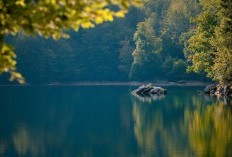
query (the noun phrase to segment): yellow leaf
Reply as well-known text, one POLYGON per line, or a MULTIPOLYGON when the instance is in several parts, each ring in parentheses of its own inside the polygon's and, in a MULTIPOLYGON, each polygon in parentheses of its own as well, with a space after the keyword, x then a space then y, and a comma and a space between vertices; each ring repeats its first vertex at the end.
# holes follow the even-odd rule
POLYGON ((101 17, 97 17, 95 20, 96 24, 100 24, 104 22, 103 18, 101 17))
POLYGON ((106 14, 105 13, 104 19, 107 21, 113 21, 113 17, 112 14, 108 14, 110 13, 106 14))
POLYGON ((121 17, 125 17, 125 15, 127 12, 123 10, 122 11, 116 12, 115 16, 118 17, 123 18, 121 17))
POLYGON ((24 0, 19 0, 15 2, 16 5, 20 5, 24 7, 25 7, 25 3, 24 0))
POLYGON ((80 25, 84 28, 90 28, 94 27, 94 24, 88 21, 89 22, 84 22, 80 25))

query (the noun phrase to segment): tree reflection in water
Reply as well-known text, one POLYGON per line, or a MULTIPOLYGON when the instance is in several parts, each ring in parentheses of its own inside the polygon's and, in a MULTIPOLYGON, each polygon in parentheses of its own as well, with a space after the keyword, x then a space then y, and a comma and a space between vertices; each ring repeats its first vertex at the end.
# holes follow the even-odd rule
POLYGON ((141 154, 145 156, 170 156, 174 157, 176 156, 180 157, 193 156, 201 157, 202 156, 217 157, 232 156, 232 149, 229 148, 232 146, 232 118, 231 105, 228 105, 228 101, 226 101, 227 105, 224 104, 225 100, 212 97, 202 97, 198 95, 190 95, 186 94, 184 97, 168 95, 166 99, 158 101, 154 101, 152 105, 139 101, 136 99, 132 99, 133 103, 134 135, 141 150, 141 154))
POLYGON ((143 102, 147 102, 151 103, 157 100, 160 100, 165 98, 167 96, 165 95, 155 95, 147 96, 133 95, 134 96, 137 98, 139 98, 137 99, 143 102))
POLYGON ((39 136, 31 136, 30 133, 25 126, 20 126, 17 131, 17 132, 14 133, 13 138, 13 143, 16 151, 19 156, 24 156, 28 153, 32 155, 30 156, 43 156, 44 154, 45 149, 44 146, 45 144, 41 135, 39 136), (38 137, 39 138, 34 138, 34 137, 38 137))
POLYGON ((48 156, 64 157, 69 156, 78 156, 82 157, 89 156, 127 156, 150 157, 148 156, 169 157, 204 156, 217 157, 232 156, 232 152, 230 148, 232 145, 232 114, 230 102, 222 98, 202 96, 193 93, 192 89, 186 88, 182 90, 178 88, 169 93, 165 98, 156 99, 151 101, 142 101, 133 96, 129 96, 128 88, 116 88, 84 87, 79 89, 62 87, 56 88, 41 87, 33 89, 29 89, 9 90, 8 94, 2 94, 0 106, 0 156, 14 157, 19 156, 43 157, 48 156), (90 98, 89 93, 95 90, 96 94, 90 98), (226 101, 227 105, 223 104, 226 101))
POLYGON ((186 124, 188 127, 189 143, 191 148, 196 152, 197 156, 201 157, 205 156, 216 157, 227 157, 232 156, 232 148, 231 150, 232 142, 232 117, 231 106, 225 106, 224 104, 220 103, 215 103, 214 105, 208 106, 203 110, 201 110, 198 108, 194 111, 193 112, 187 111, 185 113, 186 124))
POLYGON ((132 156, 136 156, 137 152, 136 142, 134 138, 132 118, 131 102, 128 96, 128 88, 94 87, 33 87, 23 88, 14 88, 1 95, 0 110, 0 157, 68 157, 85 157, 132 156), (93 93, 97 93, 90 97, 89 93, 93 93))
POLYGON ((0 156, 4 155, 6 150, 6 144, 2 141, 0 141, 0 156))

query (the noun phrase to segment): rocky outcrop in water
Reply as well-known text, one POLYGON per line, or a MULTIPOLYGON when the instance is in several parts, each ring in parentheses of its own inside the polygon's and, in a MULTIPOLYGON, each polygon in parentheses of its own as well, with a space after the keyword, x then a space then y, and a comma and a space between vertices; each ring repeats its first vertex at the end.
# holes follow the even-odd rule
POLYGON ((203 92, 206 94, 221 96, 232 96, 232 90, 230 85, 225 85, 223 86, 219 84, 217 85, 211 84, 213 85, 210 85, 206 86, 206 87, 203 92))
POLYGON ((166 89, 159 87, 157 87, 151 84, 147 84, 149 85, 143 85, 133 91, 132 92, 133 95, 143 96, 147 96, 162 95, 166 95, 167 93, 166 89))
POLYGON ((216 92, 217 88, 217 86, 213 84, 209 85, 207 85, 204 90, 204 93, 207 94, 214 94, 216 92))
POLYGON ((232 90, 230 86, 229 85, 221 86, 219 85, 217 88, 216 93, 215 91, 215 95, 221 95, 228 96, 232 96, 232 90))

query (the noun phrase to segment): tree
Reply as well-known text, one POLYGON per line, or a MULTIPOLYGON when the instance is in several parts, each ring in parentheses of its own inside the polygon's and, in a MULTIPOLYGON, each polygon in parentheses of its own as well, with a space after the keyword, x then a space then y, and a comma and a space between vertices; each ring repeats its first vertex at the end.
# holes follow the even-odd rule
POLYGON ((190 25, 190 18, 191 18, 197 15, 200 11, 200 7, 199 2, 198 2, 195 0, 172 0, 165 14, 165 17, 163 21, 163 26, 162 30, 164 34, 170 38, 171 40, 177 42, 175 43, 180 43, 180 42, 179 38, 182 33, 187 31, 189 29, 190 25))
POLYGON ((206 72, 207 76, 223 84, 227 84, 232 82, 232 48, 231 44, 232 40, 232 12, 231 14, 232 6, 232 1, 218 0, 209 0, 211 1, 202 0, 202 4, 203 10, 200 14, 194 21, 196 25, 195 29, 191 30, 191 35, 188 41, 186 55, 191 64, 189 67, 190 71, 198 72, 202 71, 206 72))
POLYGON ((134 40, 135 42, 136 48, 133 54, 134 60, 132 66, 130 75, 131 79, 139 79, 144 81, 153 80, 170 80, 174 81, 181 79, 199 79, 199 76, 194 76, 190 74, 186 74, 187 63, 184 57, 183 50, 184 46, 180 39, 183 33, 187 31, 194 25, 190 23, 190 19, 195 16, 200 12, 201 8, 197 0, 147 0, 143 2, 143 9, 146 15, 145 20, 137 25, 137 30, 134 35, 135 36, 134 40))
POLYGON ((73 29, 77 32, 80 27, 85 28, 89 28, 93 27, 97 24, 100 24, 106 21, 112 21, 116 17, 123 17, 127 11, 130 6, 137 6, 141 5, 140 0, 99 0, 95 1, 87 0, 46 0, 42 1, 36 0, 2 0, 0 3, 0 60, 0 74, 6 72, 10 73, 11 77, 10 80, 16 79, 21 83, 25 82, 21 74, 17 72, 16 67, 16 60, 15 62, 16 55, 14 51, 12 46, 11 46, 5 42, 5 37, 8 35, 15 35, 20 32, 30 35, 37 35, 42 36, 46 38, 52 37, 54 39, 58 39, 62 37, 69 37, 66 33, 68 29, 73 29))
POLYGON ((159 65, 162 61, 160 57, 160 53, 162 50, 162 40, 156 35, 157 33, 155 29, 154 28, 155 20, 155 15, 148 18, 143 22, 140 22, 137 26, 137 30, 134 35, 134 39, 136 46, 136 48, 133 53, 134 61, 133 61, 130 73, 130 79, 135 80, 139 80, 137 79, 144 80, 149 80, 153 79, 154 73, 158 74, 159 73, 161 69, 157 68, 155 64, 159 65))
POLYGON ((215 29, 215 39, 213 42, 213 44, 216 48, 217 53, 215 59, 215 63, 213 67, 213 71, 215 72, 213 78, 220 81, 220 82, 224 84, 231 83, 232 81, 232 11, 232 1, 221 0, 220 4, 220 8, 219 15, 221 18, 219 26, 215 29))

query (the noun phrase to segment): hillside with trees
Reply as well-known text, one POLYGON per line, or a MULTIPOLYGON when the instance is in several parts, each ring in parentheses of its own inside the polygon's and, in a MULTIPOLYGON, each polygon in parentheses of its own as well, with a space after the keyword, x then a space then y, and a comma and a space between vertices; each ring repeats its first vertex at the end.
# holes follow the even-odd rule
POLYGON ((186 41, 185 54, 190 62, 189 70, 196 72, 204 71, 207 75, 209 77, 216 81, 220 82, 222 84, 228 84, 232 82, 232 1, 220 0, 212 0, 208 1, 202 0, 202 6, 203 8, 201 13, 197 17, 194 21, 196 25, 196 28, 191 30, 188 32, 189 36, 188 40, 186 41))
MULTIPOLYGON (((231 82, 231 32, 231 2, 220 0, 201 1, 195 0, 144 0, 142 8, 130 8, 129 12, 123 19, 119 18, 115 18, 113 22, 107 22, 90 29, 81 29, 77 32, 69 31, 70 38, 54 41, 52 38, 44 39, 38 36, 25 36, 23 32, 18 33, 15 37, 7 36, 6 41, 14 45, 17 56, 17 66, 18 70, 26 79, 26 83, 49 83, 60 82, 62 83, 92 81, 170 81, 186 80, 195 81, 210 81, 204 76, 207 76, 219 82, 231 82)), ((0 78, 3 82, 7 83, 7 75, 0 78)))

